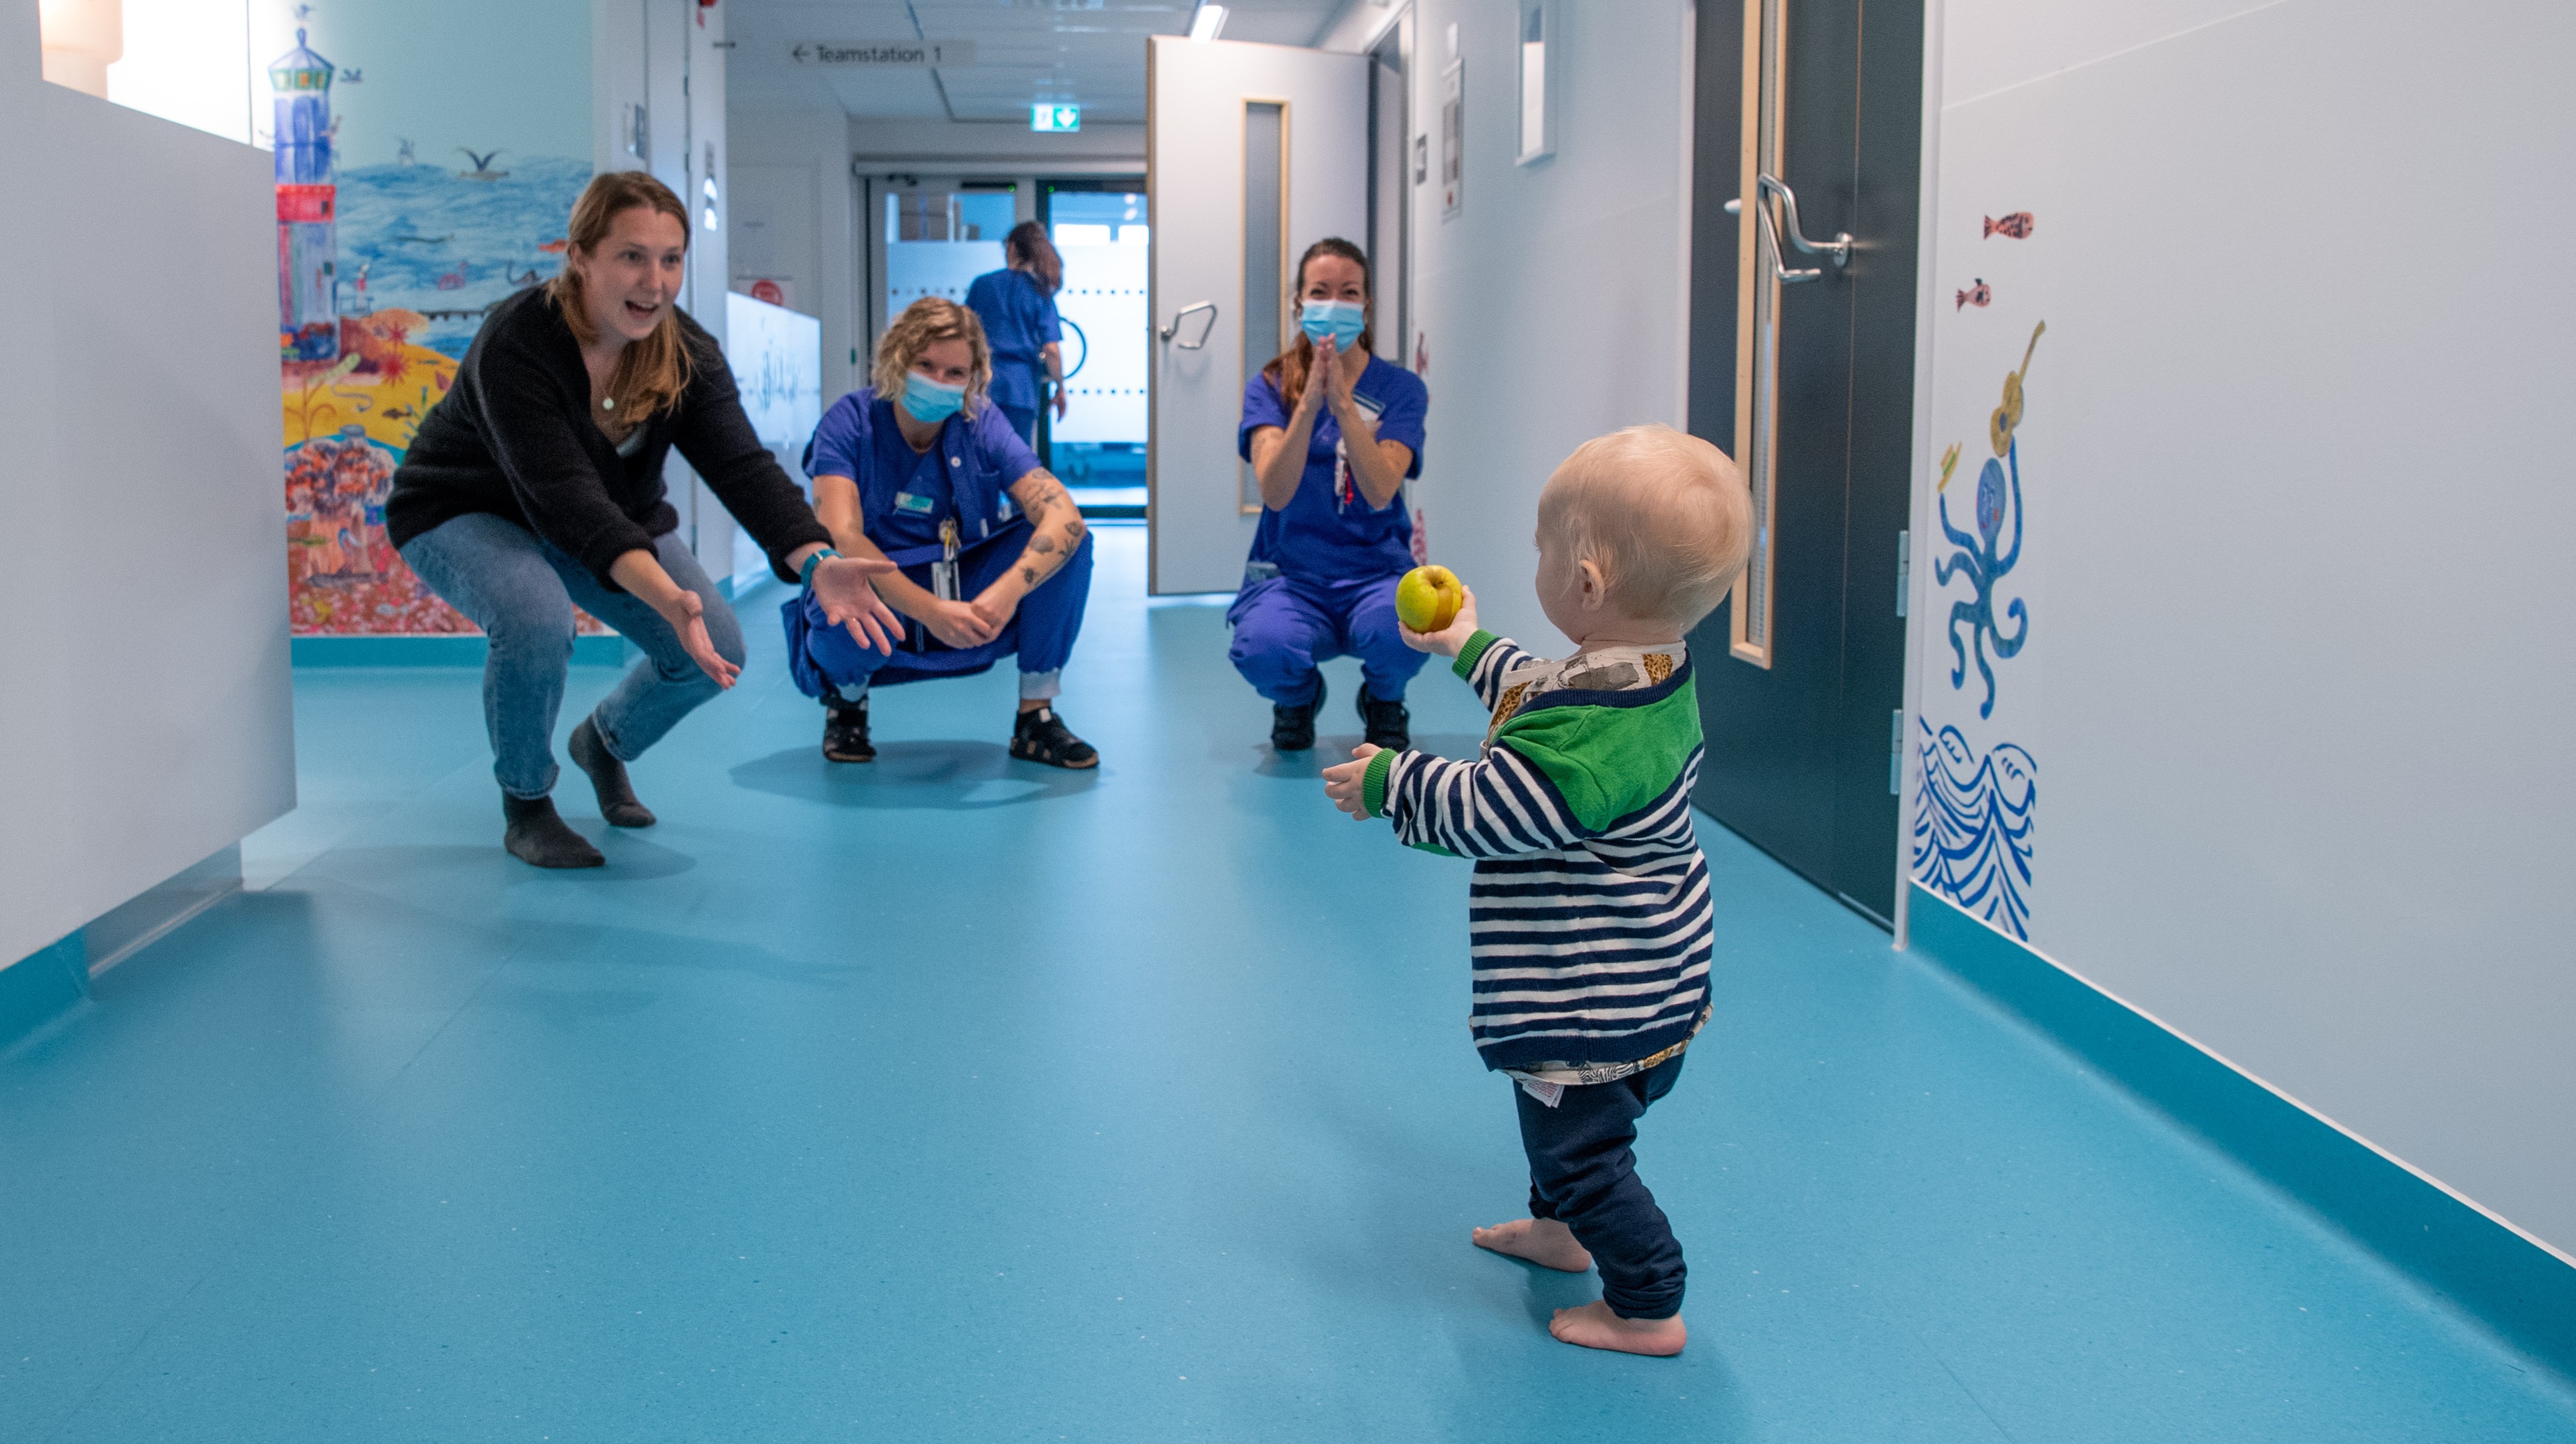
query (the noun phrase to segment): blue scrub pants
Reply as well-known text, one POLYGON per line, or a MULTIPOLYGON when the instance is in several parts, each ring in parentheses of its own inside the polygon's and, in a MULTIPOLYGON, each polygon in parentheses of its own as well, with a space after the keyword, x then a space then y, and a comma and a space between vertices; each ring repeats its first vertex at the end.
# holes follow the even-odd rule
POLYGON ((1038 420, 1042 408, 1035 407, 1027 408, 996 404, 1013 430, 1030 446, 1035 447, 1038 420))
POLYGON ((1368 693, 1377 700, 1401 701, 1408 684, 1428 658, 1403 644, 1394 604, 1399 575, 1343 581, 1311 581, 1283 576, 1258 580, 1244 587, 1227 613, 1234 631, 1229 656, 1236 669, 1273 705, 1310 705, 1317 696, 1319 663, 1344 654, 1359 657, 1368 693))
MULTIPOLYGON (((1087 534, 1063 567, 1029 594, 995 640, 976 648, 954 650, 930 635, 919 623, 907 621, 905 643, 890 657, 856 641, 845 628, 831 625, 809 592, 790 599, 782 609, 792 675, 805 695, 820 698, 828 686, 845 700, 856 701, 873 686, 981 673, 1003 656, 1017 654, 1023 699, 1050 699, 1058 694, 1058 675, 1070 656, 1085 613, 1093 562, 1093 543, 1087 534)), ((1023 525, 960 555, 960 595, 969 600, 1019 562, 1030 531, 1023 525)), ((927 564, 905 569, 905 575, 927 589, 931 582, 927 564)))

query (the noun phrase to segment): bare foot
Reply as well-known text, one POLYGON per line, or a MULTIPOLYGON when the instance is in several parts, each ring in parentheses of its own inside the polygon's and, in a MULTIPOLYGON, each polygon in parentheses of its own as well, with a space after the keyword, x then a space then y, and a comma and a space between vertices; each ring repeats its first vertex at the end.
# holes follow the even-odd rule
POLYGON ((1625 1319, 1614 1314, 1602 1299, 1579 1307, 1556 1310, 1548 1331, 1558 1340, 1580 1346, 1652 1356, 1673 1356, 1683 1352, 1688 1330, 1678 1315, 1662 1319, 1625 1319))
POLYGON ((1592 1257, 1561 1221, 1526 1218, 1472 1230, 1471 1239, 1477 1246, 1565 1272, 1584 1272, 1592 1267, 1592 1257))

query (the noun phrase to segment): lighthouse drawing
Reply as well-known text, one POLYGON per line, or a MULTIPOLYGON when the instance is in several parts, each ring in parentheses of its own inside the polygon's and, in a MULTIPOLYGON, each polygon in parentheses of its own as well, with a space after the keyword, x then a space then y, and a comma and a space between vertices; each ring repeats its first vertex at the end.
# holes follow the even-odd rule
POLYGON ((332 129, 329 92, 336 68, 306 45, 306 30, 296 30, 296 46, 267 69, 274 94, 274 152, 278 233, 282 353, 289 360, 333 360, 339 348, 336 308, 336 189, 333 176, 332 129))

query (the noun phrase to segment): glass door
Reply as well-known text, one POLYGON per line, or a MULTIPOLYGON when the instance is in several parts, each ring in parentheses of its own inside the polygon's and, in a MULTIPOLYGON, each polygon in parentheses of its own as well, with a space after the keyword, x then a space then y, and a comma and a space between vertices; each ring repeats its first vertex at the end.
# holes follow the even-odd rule
POLYGON ((1152 233, 1145 193, 1135 179, 1042 179, 1038 184, 1038 215, 1064 263, 1063 285, 1055 300, 1064 331, 1067 412, 1059 423, 1050 408, 1041 415, 1041 458, 1072 489, 1086 516, 1142 519, 1145 515, 1149 366, 1147 290, 1152 233))

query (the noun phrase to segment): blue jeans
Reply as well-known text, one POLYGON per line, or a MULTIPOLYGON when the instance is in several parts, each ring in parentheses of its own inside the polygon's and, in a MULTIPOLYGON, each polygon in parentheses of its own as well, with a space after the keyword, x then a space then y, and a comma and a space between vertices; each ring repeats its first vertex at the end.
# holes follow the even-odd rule
POLYGON ((1662 1319, 1679 1313, 1687 1270, 1666 1216, 1635 1172, 1632 1149, 1639 1117, 1673 1087, 1687 1054, 1616 1082, 1565 1087, 1557 1108, 1547 1108, 1514 1083, 1521 1131, 1531 1170, 1531 1217, 1561 1220, 1593 1256, 1603 1282, 1603 1298, 1613 1313, 1624 1319, 1662 1319))
POLYGON ((1227 617, 1234 630, 1229 659, 1261 695, 1276 705, 1309 705, 1316 699, 1317 664, 1345 653, 1360 658, 1368 695, 1380 701, 1402 701, 1410 681, 1428 657, 1404 645, 1393 603, 1399 576, 1391 576, 1325 583, 1281 576, 1254 581, 1242 588, 1227 617))
MULTIPOLYGON (((549 795, 559 771, 550 746, 573 648, 575 603, 616 630, 647 653, 590 715, 605 747, 620 760, 632 761, 665 735, 683 716, 722 690, 685 652, 678 635, 658 613, 630 593, 608 590, 578 562, 513 521, 477 512, 454 518, 400 548, 404 560, 436 593, 484 630, 490 640, 482 695, 497 779, 506 793, 527 800, 549 795)), ((693 555, 673 534, 655 539, 657 559, 677 585, 701 597, 708 636, 719 653, 739 667, 746 653, 736 617, 693 555)))

